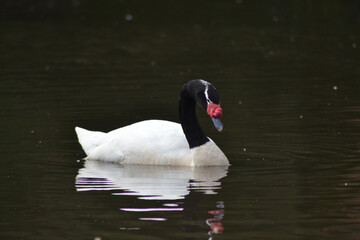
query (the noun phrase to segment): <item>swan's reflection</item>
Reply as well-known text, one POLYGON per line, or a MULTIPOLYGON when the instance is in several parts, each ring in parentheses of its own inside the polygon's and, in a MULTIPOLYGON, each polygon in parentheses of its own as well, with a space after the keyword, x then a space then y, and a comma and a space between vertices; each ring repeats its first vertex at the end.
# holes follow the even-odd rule
POLYGON ((84 167, 80 169, 76 179, 76 187, 77 191, 108 190, 122 190, 119 192, 113 192, 112 195, 133 195, 140 199, 155 200, 173 200, 182 199, 192 191, 199 191, 205 194, 216 194, 216 189, 220 188, 221 183, 219 180, 227 175, 228 166, 200 167, 170 166, 129 165, 123 165, 94 161, 86 161, 84 167))

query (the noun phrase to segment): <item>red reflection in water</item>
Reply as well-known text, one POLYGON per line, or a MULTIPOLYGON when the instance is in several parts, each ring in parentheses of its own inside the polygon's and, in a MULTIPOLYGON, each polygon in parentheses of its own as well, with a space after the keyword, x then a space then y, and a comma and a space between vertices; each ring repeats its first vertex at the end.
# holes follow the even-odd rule
POLYGON ((220 201, 218 201, 216 206, 217 208, 216 210, 212 210, 208 211, 208 213, 213 215, 213 217, 206 220, 207 226, 208 224, 210 228, 209 235, 220 234, 222 234, 224 230, 224 227, 222 223, 222 220, 224 216, 224 202, 220 201))

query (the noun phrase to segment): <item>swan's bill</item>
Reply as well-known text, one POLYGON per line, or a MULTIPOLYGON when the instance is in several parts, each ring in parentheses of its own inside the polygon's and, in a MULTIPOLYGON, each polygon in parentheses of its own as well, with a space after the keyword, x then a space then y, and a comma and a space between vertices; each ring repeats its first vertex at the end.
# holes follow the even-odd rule
POLYGON ((214 125, 216 129, 220 132, 223 130, 223 125, 220 119, 218 118, 213 117, 212 120, 214 125))

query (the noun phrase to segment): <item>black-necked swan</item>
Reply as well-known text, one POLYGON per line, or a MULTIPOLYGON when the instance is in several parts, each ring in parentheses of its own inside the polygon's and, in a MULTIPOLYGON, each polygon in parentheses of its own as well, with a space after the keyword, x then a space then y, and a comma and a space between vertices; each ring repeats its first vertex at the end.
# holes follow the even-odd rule
POLYGON ((205 110, 212 119, 215 127, 220 131, 224 128, 219 118, 222 116, 222 110, 220 106, 220 96, 216 89, 208 82, 203 80, 191 80, 183 86, 180 94, 179 105, 180 124, 173 122, 162 120, 147 120, 132 124, 106 133, 95 131, 91 131, 78 127, 75 128, 80 144, 87 155, 86 160, 96 160, 129 164, 170 165, 202 166, 229 165, 229 161, 225 155, 215 143, 208 137, 204 133, 197 120, 195 110, 196 103, 205 110))

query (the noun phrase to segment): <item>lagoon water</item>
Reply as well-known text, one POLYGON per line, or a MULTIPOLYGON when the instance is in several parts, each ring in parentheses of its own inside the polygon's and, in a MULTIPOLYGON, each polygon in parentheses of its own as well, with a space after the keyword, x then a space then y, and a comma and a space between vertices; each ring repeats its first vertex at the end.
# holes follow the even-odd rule
POLYGON ((111 1, 103 5, 93 1, 68 1, 41 1, 33 3, 5 1, 0 5, 4 10, 0 24, 0 100, 1 204, 0 239, 255 239, 360 239, 360 52, 360 4, 355 1, 340 2, 332 1, 313 3, 305 1, 237 1, 111 1), (198 109, 198 117, 205 132, 216 142, 229 158, 231 167, 194 168, 163 166, 127 166, 83 161, 84 154, 75 136, 74 127, 79 126, 95 130, 108 131, 140 120, 159 119, 178 121, 177 107, 179 90, 186 81, 201 78, 213 83, 222 95, 224 132, 218 133, 205 113, 198 109))

